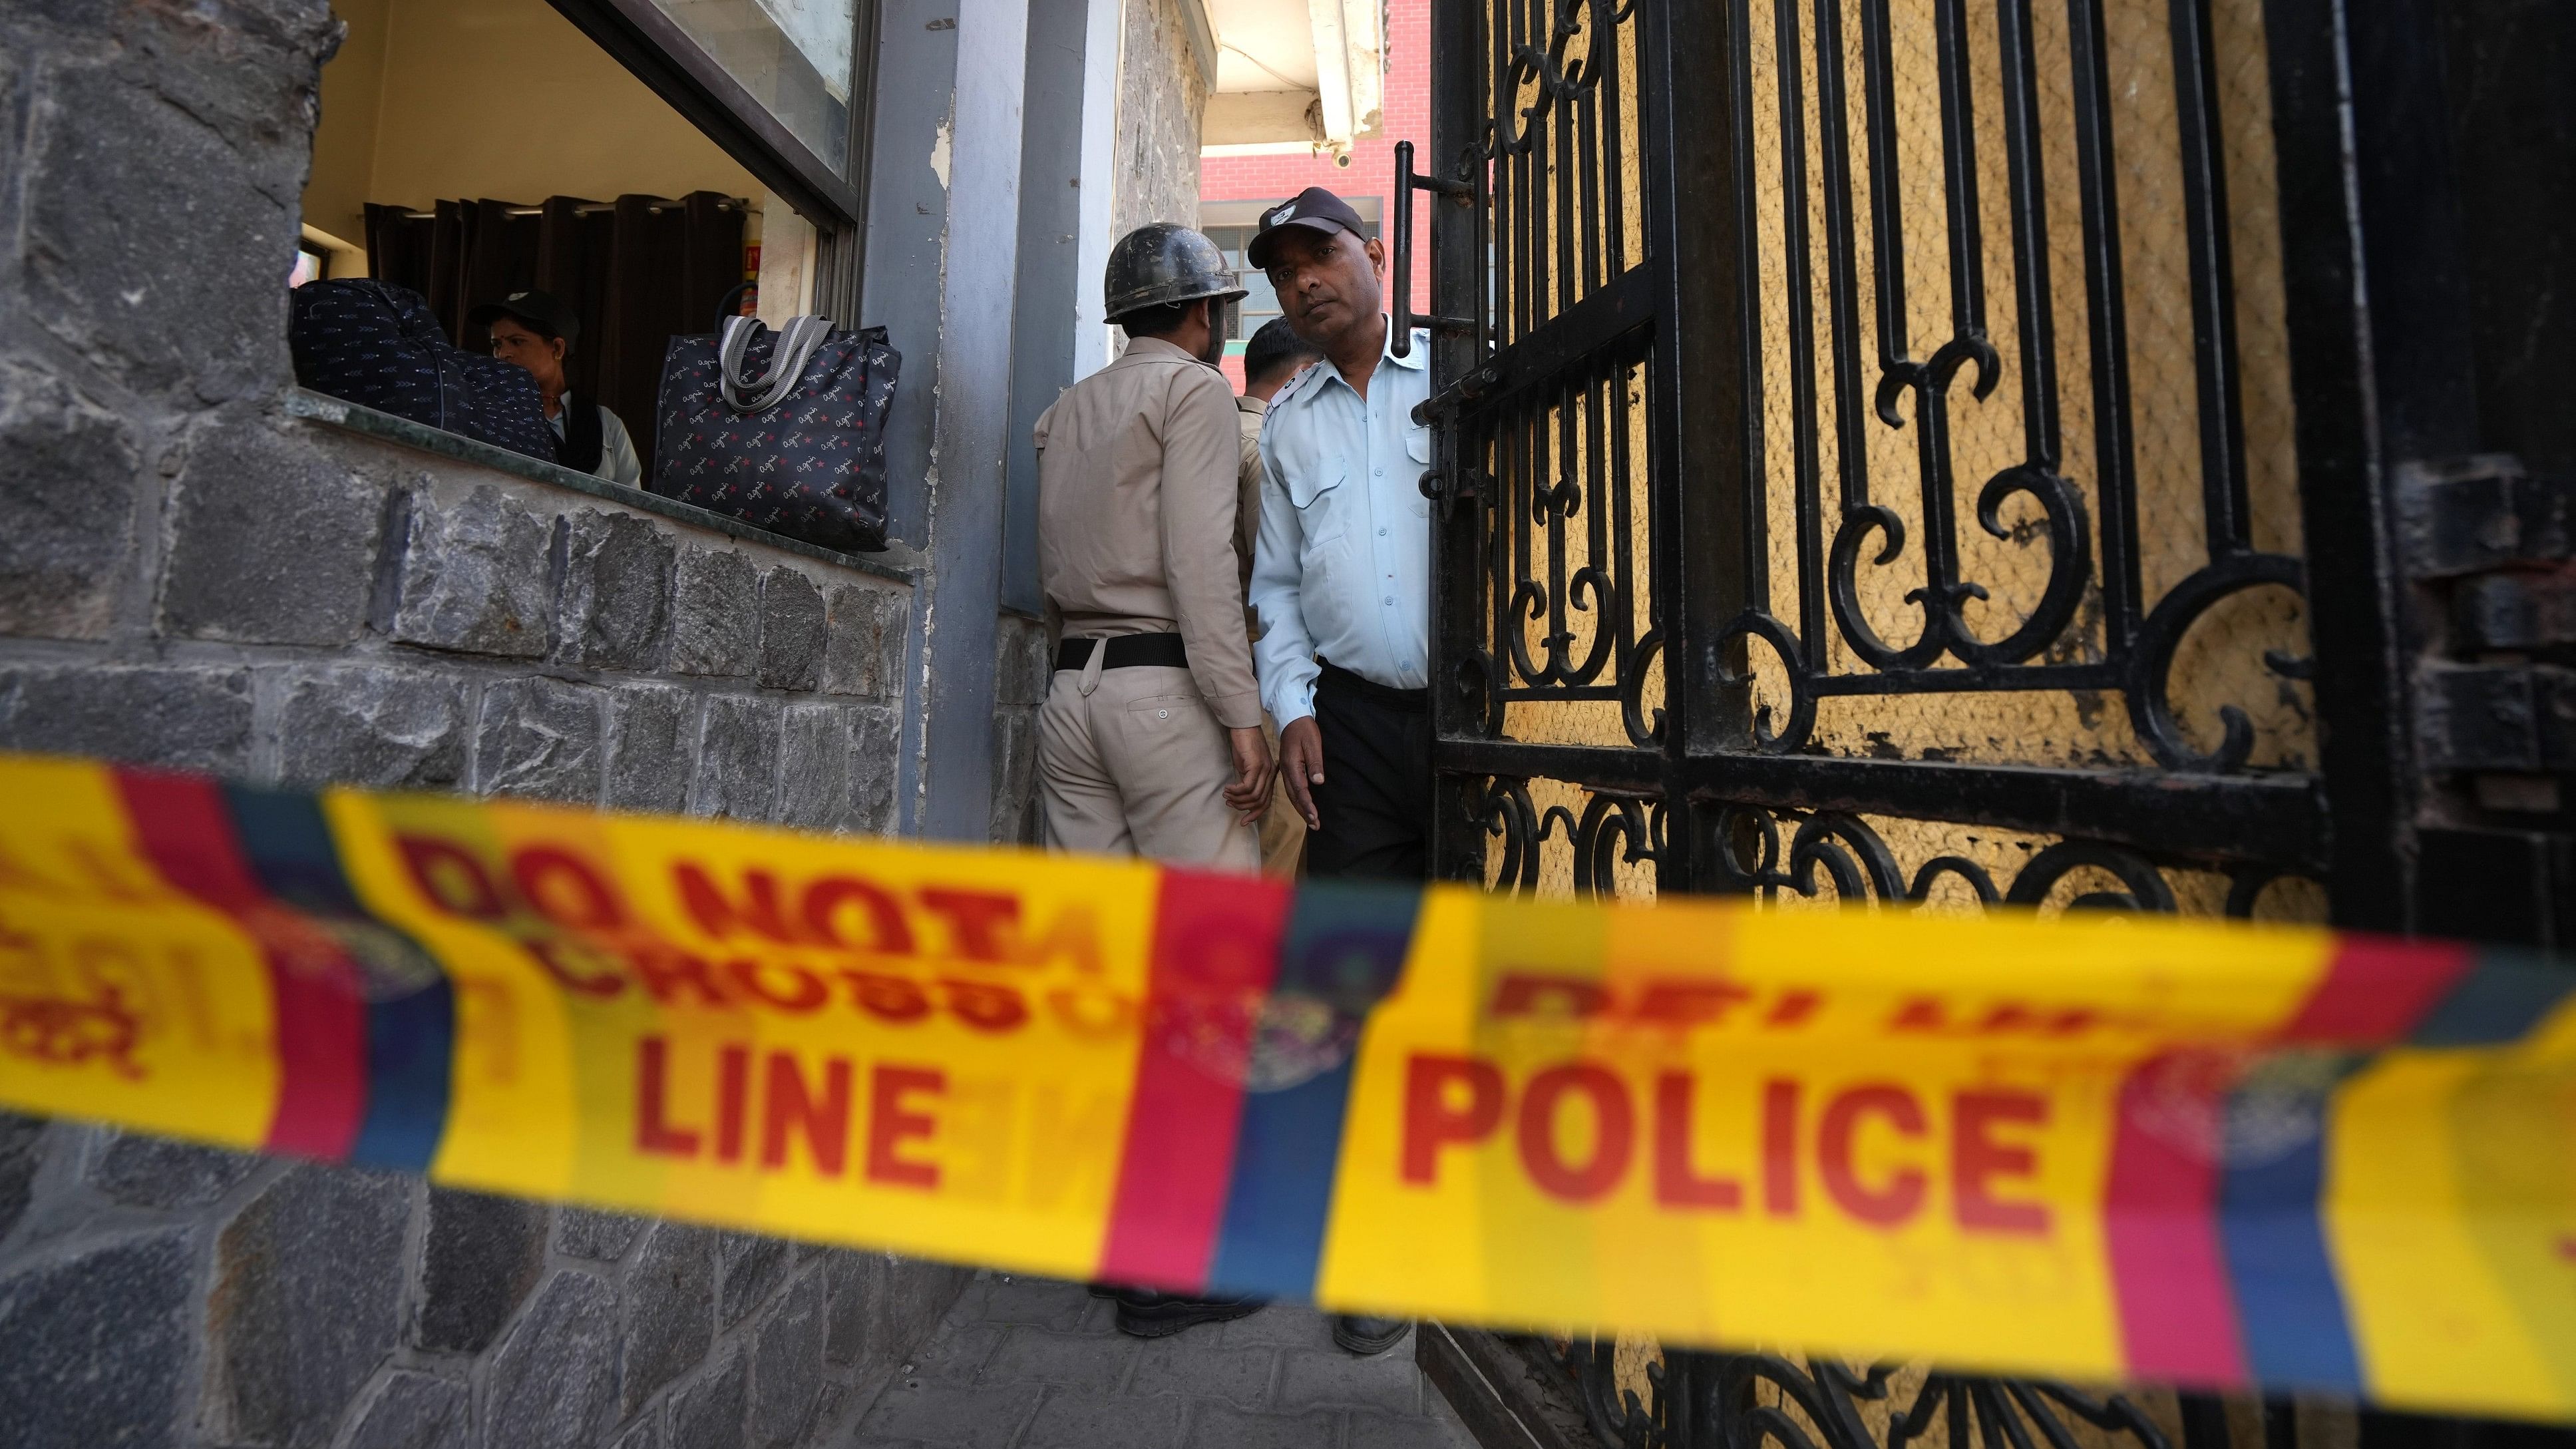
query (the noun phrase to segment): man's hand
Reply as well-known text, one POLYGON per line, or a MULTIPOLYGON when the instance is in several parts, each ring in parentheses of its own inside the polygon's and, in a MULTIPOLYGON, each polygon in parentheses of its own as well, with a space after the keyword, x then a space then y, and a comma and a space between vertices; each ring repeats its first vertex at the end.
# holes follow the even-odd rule
POLYGON ((1320 818, 1309 787, 1325 783, 1324 760, 1319 726, 1309 714, 1292 721, 1281 730, 1281 769, 1284 773, 1289 796, 1310 830, 1320 830, 1320 818))
POLYGON ((1236 773, 1235 781, 1224 788, 1223 795, 1229 807, 1241 812, 1248 822, 1257 822, 1270 797, 1274 765, 1264 733, 1259 727, 1229 728, 1228 735, 1236 773))

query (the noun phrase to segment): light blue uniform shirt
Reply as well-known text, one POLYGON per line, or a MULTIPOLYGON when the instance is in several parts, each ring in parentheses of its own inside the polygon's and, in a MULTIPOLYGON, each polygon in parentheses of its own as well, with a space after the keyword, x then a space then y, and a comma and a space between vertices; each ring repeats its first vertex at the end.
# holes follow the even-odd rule
POLYGON ((1428 505, 1418 483, 1430 460, 1429 428, 1413 423, 1412 412, 1429 395, 1428 332, 1416 330, 1409 356, 1382 355, 1364 401, 1329 360, 1314 364, 1271 402, 1259 441, 1266 474, 1249 600, 1265 631, 1255 648, 1263 703, 1280 727, 1312 714, 1318 655, 1379 685, 1414 690, 1428 686, 1428 505))

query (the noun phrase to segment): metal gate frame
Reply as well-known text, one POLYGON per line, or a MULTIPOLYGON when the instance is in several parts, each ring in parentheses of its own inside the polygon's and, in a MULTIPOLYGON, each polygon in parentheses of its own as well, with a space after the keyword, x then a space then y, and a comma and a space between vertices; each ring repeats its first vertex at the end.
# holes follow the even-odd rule
MULTIPOLYGON (((1567 825, 1578 891, 1605 888, 1613 860, 1651 860, 1659 892, 1745 891, 1757 883, 1729 838, 1729 813, 1747 807, 1827 818, 1874 812, 2065 836, 2037 891, 2080 864, 2108 867, 2131 889, 2123 904, 2154 909, 2153 890, 2122 866, 2170 859, 2229 863, 2232 911, 2282 871, 2321 880, 2335 925, 2396 932, 2484 920, 2489 936, 2564 945, 2576 903, 2549 900, 2551 860, 2576 859, 2564 832, 2429 829, 2418 820, 2456 806, 2457 784, 2426 764, 2417 712, 2427 619, 2406 521, 2423 513, 2401 480, 2419 462, 2491 450, 2462 396, 2479 358, 2457 315, 2466 274, 2487 252, 2458 222, 2437 0, 2264 0, 2305 566, 2286 575, 2306 596, 2319 750, 2313 771, 2253 776, 2163 742, 2158 769, 2118 771, 1821 757, 1761 747, 1739 654, 1757 598, 1762 460, 1748 448, 1745 414, 1760 332, 1747 277, 1749 148, 1742 0, 1434 0, 1427 175, 1399 148, 1396 324, 1433 326, 1433 555, 1434 869, 1446 878, 1485 879, 1487 841, 1498 834, 1529 880, 1552 823, 1497 805, 1511 782, 1543 776, 1584 787, 1594 804, 1567 825), (1661 727, 1648 749, 1520 743, 1500 738, 1491 683, 1467 657, 1485 636, 1481 511, 1496 507, 1492 479, 1479 477, 1478 418, 1503 399, 1640 341, 1653 351, 1646 382, 1654 507, 1651 648, 1665 661, 1661 727), (1502 352, 1489 351, 1488 245, 1480 197, 1488 56, 1477 17, 1500 4, 1642 15, 1647 261, 1502 352), (2463 860, 2506 859, 2529 880, 2471 911, 2444 897, 2446 851, 2463 860), (1412 316, 1404 289, 1415 190, 1431 217, 1432 315, 1412 316)), ((1566 1360, 1593 1432, 1608 1444, 1811 1448, 1776 1422, 1747 1419, 1756 1380, 1800 1404, 1835 1449, 1875 1449, 1852 1404, 1887 1393, 1885 1379, 1758 1356, 1669 1354, 1655 1405, 1618 1404, 1603 1345, 1566 1360)), ((1944 1415, 1954 1443, 2018 1449, 2053 1416, 2162 1448, 2161 1435, 2125 1407, 2042 1386, 1934 1377, 1897 1416, 1885 1449, 1896 1449, 1944 1415)), ((2541 1431, 2364 1413, 2364 1445, 2500 1442, 2541 1431)), ((2206 235, 2216 161, 2184 116, 2186 187, 2206 235)), ((2182 1424, 2194 1449, 2228 1445, 2227 1416, 2215 1400, 2184 1398, 2182 1424)), ((2223 325, 2224 254, 2193 257, 2197 316, 2223 325)), ((2289 1405, 2263 1413, 2261 1437, 2278 1447, 2300 1438, 2289 1405)), ((2456 0, 2510 31, 2513 0, 2456 0)), ((2156 744, 2153 710, 2129 691, 2142 738, 2156 744)), ((2115 666, 2103 682, 2120 688, 2147 676, 2115 666)))

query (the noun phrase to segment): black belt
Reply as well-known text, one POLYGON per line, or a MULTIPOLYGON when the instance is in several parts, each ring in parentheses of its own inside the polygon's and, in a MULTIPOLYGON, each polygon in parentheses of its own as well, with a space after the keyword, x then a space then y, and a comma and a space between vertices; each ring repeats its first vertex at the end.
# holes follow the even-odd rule
POLYGON ((1094 644, 1106 642, 1102 668, 1111 670, 1135 667, 1187 667, 1183 638, 1178 632, 1114 636, 1103 641, 1086 637, 1066 638, 1060 644, 1055 663, 1056 670, 1081 670, 1089 663, 1094 644))
POLYGON ((1355 695, 1384 707, 1409 713, 1427 713, 1429 708, 1429 688, 1400 689, 1380 684, 1319 658, 1320 671, 1319 686, 1355 695))

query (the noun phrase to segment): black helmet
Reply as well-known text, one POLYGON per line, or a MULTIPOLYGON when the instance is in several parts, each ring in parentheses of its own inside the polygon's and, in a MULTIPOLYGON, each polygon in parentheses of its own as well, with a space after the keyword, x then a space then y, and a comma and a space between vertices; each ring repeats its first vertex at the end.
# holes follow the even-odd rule
POLYGON ((1230 301, 1247 295, 1216 245, 1200 232, 1175 223, 1154 222, 1134 230, 1117 243, 1107 264, 1104 289, 1106 317, 1113 322, 1125 314, 1147 307, 1212 297, 1230 301))

